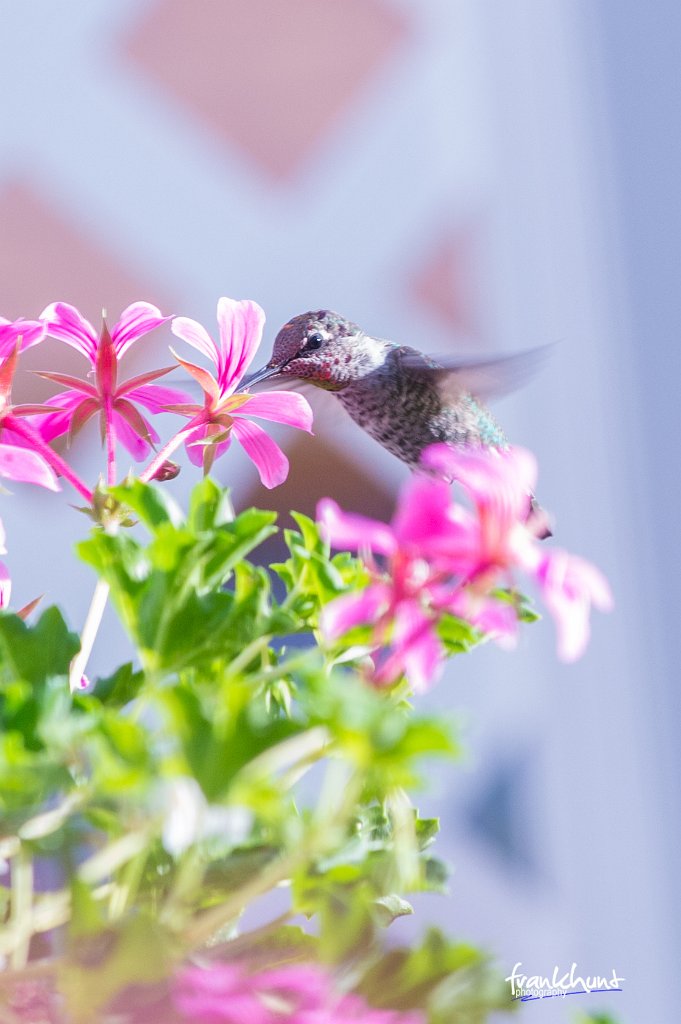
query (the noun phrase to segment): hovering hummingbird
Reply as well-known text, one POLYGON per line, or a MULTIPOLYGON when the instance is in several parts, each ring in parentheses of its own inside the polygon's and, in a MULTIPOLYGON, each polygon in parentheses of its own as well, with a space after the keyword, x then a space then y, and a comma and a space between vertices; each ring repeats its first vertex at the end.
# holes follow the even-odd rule
MULTIPOLYGON (((328 309, 299 314, 283 326, 275 338, 271 360, 262 369, 244 379, 239 391, 274 378, 292 378, 333 392, 354 421, 384 447, 408 465, 417 468, 424 448, 438 441, 458 446, 504 448, 507 444, 504 433, 484 403, 484 398, 509 390, 541 355, 542 350, 489 360, 442 364, 410 347, 368 335, 357 324, 328 309)), ((547 515, 529 494, 527 514, 539 536, 550 536, 547 515)))

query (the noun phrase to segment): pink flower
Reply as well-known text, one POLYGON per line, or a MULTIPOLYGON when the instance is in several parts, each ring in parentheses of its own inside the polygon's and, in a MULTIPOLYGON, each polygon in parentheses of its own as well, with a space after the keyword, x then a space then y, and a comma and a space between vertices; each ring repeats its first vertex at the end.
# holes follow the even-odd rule
POLYGON ((311 432, 312 412, 305 398, 299 394, 285 391, 274 391, 260 394, 234 393, 259 347, 265 317, 263 311, 254 301, 246 300, 238 301, 223 297, 218 301, 217 314, 219 337, 217 344, 197 321, 183 317, 174 318, 171 328, 174 334, 198 350, 214 364, 217 372, 215 377, 203 368, 178 358, 179 363, 199 382, 204 394, 204 405, 188 404, 170 406, 172 410, 190 418, 186 440, 187 450, 191 461, 209 471, 213 461, 228 448, 233 434, 256 466, 264 486, 271 488, 283 482, 288 474, 288 461, 282 451, 260 426, 249 421, 251 416, 296 427, 311 432))
POLYGON ((341 995, 334 990, 331 977, 314 964, 298 964, 252 973, 239 963, 217 963, 206 969, 195 967, 186 968, 177 977, 173 995, 175 1006, 190 1024, 281 1024, 396 1024, 425 1024, 420 1013, 406 1014, 373 1008, 357 995, 341 995))
POLYGON ((0 316, 0 358, 5 358, 13 353, 18 343, 21 352, 43 340, 46 335, 46 328, 42 322, 22 319, 10 321, 0 316))
POLYGON ((158 308, 146 302, 136 302, 126 308, 110 333, 105 322, 98 337, 90 323, 72 305, 59 302, 48 305, 41 315, 49 335, 63 341, 83 354, 94 368, 94 381, 82 380, 67 374, 44 372, 42 376, 67 388, 46 402, 54 410, 41 419, 41 433, 49 441, 66 433, 72 435, 87 423, 95 414, 99 414, 103 434, 108 442, 110 466, 113 461, 116 441, 120 442, 136 460, 143 459, 160 438, 138 406, 155 413, 163 412, 169 403, 185 401, 189 397, 180 391, 150 383, 169 372, 175 367, 168 367, 144 373, 121 383, 117 381, 119 360, 134 342, 171 318, 162 314, 158 308))
POLYGON ((16 481, 38 484, 52 490, 59 490, 57 478, 47 455, 51 455, 34 427, 24 421, 24 417, 43 412, 46 407, 26 405, 13 406, 11 398, 12 385, 17 364, 20 346, 23 342, 25 321, 17 321, 12 324, 6 322, 2 324, 4 347, 14 342, 10 354, 0 360, 0 476, 16 481))
POLYGON ((558 635, 558 653, 562 661, 571 662, 581 657, 587 645, 590 634, 589 618, 591 605, 605 612, 613 608, 613 598, 608 582, 600 571, 588 561, 561 550, 552 549, 546 552, 538 561, 535 574, 543 597, 556 623, 558 635))
POLYGON ((469 513, 452 502, 448 485, 442 481, 415 474, 404 488, 391 526, 360 516, 345 513, 331 499, 324 499, 318 504, 317 517, 323 533, 333 546, 359 551, 367 549, 387 559, 387 573, 381 573, 374 566, 374 582, 361 592, 343 595, 325 607, 320 625, 328 640, 333 640, 357 625, 374 623, 374 640, 382 648, 372 679, 378 684, 392 684, 404 673, 416 693, 423 690, 439 675, 445 653, 437 634, 437 624, 452 599, 451 577, 460 581, 468 575, 475 523, 469 513))
POLYGON ((439 474, 439 478, 414 476, 403 491, 391 526, 342 512, 329 498, 318 504, 318 520, 328 540, 336 547, 370 551, 386 559, 385 572, 370 562, 374 580, 362 591, 340 596, 322 610, 321 631, 333 641, 355 626, 370 624, 375 645, 373 682, 388 685, 405 675, 414 691, 424 690, 438 675, 445 654, 436 628, 445 612, 459 617, 505 644, 514 643, 518 622, 514 606, 499 595, 500 588, 515 589, 519 572, 537 584, 559 630, 558 656, 571 661, 583 654, 588 639, 590 604, 606 611, 613 605, 609 587, 601 573, 587 562, 556 549, 542 550, 526 513, 536 477, 535 457, 520 448, 502 452, 433 446, 425 453, 424 467, 439 474), (467 499, 467 506, 455 503, 445 478, 458 482, 467 499))

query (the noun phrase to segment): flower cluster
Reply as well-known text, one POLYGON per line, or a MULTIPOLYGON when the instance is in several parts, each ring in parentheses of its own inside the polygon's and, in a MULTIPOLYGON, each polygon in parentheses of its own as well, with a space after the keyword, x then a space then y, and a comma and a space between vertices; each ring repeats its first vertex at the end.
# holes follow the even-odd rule
POLYGON ((425 1024, 421 1013, 404 1013, 372 1008, 361 998, 353 994, 341 995, 335 991, 330 976, 320 968, 312 964, 289 965, 252 974, 239 964, 215 964, 209 969, 189 967, 177 977, 173 1001, 185 1020, 194 1024, 242 1024, 245 1020, 252 1024, 381 1024, 425 1024))
POLYGON ((89 503, 93 493, 50 444, 65 434, 69 441, 92 417, 99 417, 100 431, 107 453, 107 484, 116 483, 116 451, 121 444, 136 461, 146 459, 161 439, 147 416, 170 411, 190 419, 188 426, 175 433, 141 474, 141 479, 165 478, 171 453, 185 443, 190 459, 209 471, 215 459, 227 449, 234 434, 258 469, 263 484, 270 488, 284 481, 289 465, 282 451, 249 416, 311 430, 312 412, 302 395, 274 391, 266 395, 234 394, 261 341, 264 313, 256 303, 222 298, 218 304, 219 341, 215 343, 200 324, 186 318, 164 316, 156 306, 141 301, 129 305, 110 331, 104 319, 99 335, 78 309, 62 301, 49 304, 36 321, 0 319, 0 475, 13 480, 39 484, 54 490, 59 489, 58 476, 67 479, 89 503), (149 371, 120 382, 119 362, 133 344, 170 320, 173 332, 209 358, 217 368, 217 379, 203 369, 178 357, 178 362, 198 381, 204 394, 204 404, 195 404, 187 392, 154 383, 177 367, 173 365, 149 371), (90 372, 83 378, 47 370, 40 375, 63 389, 41 405, 11 405, 11 388, 19 353, 50 335, 80 352, 90 363, 90 372))
POLYGON ((415 475, 404 488, 391 526, 342 511, 334 501, 325 498, 317 508, 321 529, 334 547, 374 553, 384 559, 384 568, 372 561, 372 580, 364 590, 339 597, 323 610, 322 631, 331 642, 355 626, 373 624, 374 664, 372 679, 378 685, 392 684, 404 673, 415 691, 423 690, 440 672, 445 652, 438 635, 438 625, 446 614, 458 616, 480 630, 506 643, 515 641, 519 620, 507 590, 514 590, 519 572, 537 585, 557 624, 559 657, 570 662, 581 656, 588 640, 590 605, 609 610, 612 600, 607 581, 593 565, 562 550, 540 546, 527 515, 528 497, 533 492, 537 470, 533 456, 525 450, 485 451, 434 445, 424 453, 424 473, 415 475), (448 480, 456 480, 463 490, 469 504, 455 501, 448 480))

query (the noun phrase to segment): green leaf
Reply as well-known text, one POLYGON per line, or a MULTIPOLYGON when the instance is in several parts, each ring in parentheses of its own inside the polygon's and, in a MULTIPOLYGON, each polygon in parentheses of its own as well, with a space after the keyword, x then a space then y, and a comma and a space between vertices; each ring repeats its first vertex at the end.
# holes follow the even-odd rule
POLYGON ((433 1018, 440 1024, 455 1020, 484 1021, 482 1009, 511 1008, 510 991, 501 978, 491 973, 487 956, 468 944, 448 941, 439 931, 433 929, 427 932, 421 945, 412 949, 403 947, 390 950, 368 968, 357 990, 373 1005, 382 1008, 415 1010, 431 1005, 435 1011, 433 1018), (444 994, 443 1004, 447 1015, 439 1016, 440 993, 444 994), (473 1006, 477 1009, 479 1015, 464 1016, 473 1006))
POLYGON ((109 489, 110 493, 118 500, 138 515, 140 520, 149 528, 156 529, 162 524, 169 523, 178 527, 183 521, 182 511, 166 489, 146 483, 135 478, 109 489))
POLYGON ((68 676, 70 662, 80 648, 79 638, 68 630, 61 613, 55 606, 45 610, 35 626, 27 626, 18 616, 0 612, 0 683, 23 680, 36 686, 44 684, 49 677, 68 676))
POLYGON ((97 699, 107 706, 120 707, 128 703, 137 696, 145 681, 144 673, 139 670, 134 670, 132 662, 127 662, 121 666, 110 676, 98 678, 94 686, 93 691, 97 699))
POLYGON ((188 524, 193 533, 198 534, 206 531, 210 531, 234 520, 234 512, 228 489, 223 489, 210 477, 205 477, 199 484, 195 486, 191 494, 188 519, 188 524))

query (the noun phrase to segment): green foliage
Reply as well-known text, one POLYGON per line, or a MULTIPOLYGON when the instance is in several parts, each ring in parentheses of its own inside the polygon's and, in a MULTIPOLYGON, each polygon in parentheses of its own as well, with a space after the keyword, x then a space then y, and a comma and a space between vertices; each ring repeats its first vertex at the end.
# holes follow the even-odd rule
MULTIPOLYGON (((430 932, 417 948, 384 950, 382 936, 396 918, 412 913, 409 893, 445 888, 447 869, 431 852, 439 823, 419 816, 406 793, 421 784, 432 757, 457 757, 457 741, 443 720, 414 713, 399 683, 393 690, 375 690, 360 677, 370 631, 355 631, 328 650, 315 643, 321 610, 339 595, 365 586, 371 576, 362 561, 343 552, 332 557, 314 522, 295 514, 298 529, 284 531, 290 557, 272 568, 284 585, 284 595, 275 598, 270 573, 247 558, 276 530, 274 513, 250 509, 235 516, 227 493, 207 478, 194 489, 186 517, 161 488, 134 480, 101 494, 109 513, 77 550, 105 583, 132 644, 132 657, 95 682, 91 692, 68 693, 69 666, 80 645, 56 608, 48 609, 32 627, 10 614, 0 614, 0 803, 3 819, 0 855, 11 860, 14 889, 0 894, 7 926, 0 935, 0 954, 21 966, 30 934, 51 933, 61 951, 56 979, 74 1023, 98 1020, 128 986, 156 986, 185 957, 220 936, 224 955, 264 967, 316 959, 357 976, 359 989, 374 1006, 428 1007, 430 1024, 477 1024, 488 1010, 507 1005, 482 954, 430 932), (249 902, 282 883, 290 883, 290 912, 311 921, 310 929, 279 923, 236 937, 235 926, 249 902), (30 892, 31 865, 36 856, 50 856, 65 880, 59 891, 42 895, 30 892), (308 647, 289 646, 292 637, 303 637, 308 647)), ((484 638, 451 616, 439 628, 448 653, 465 652, 484 638)))

